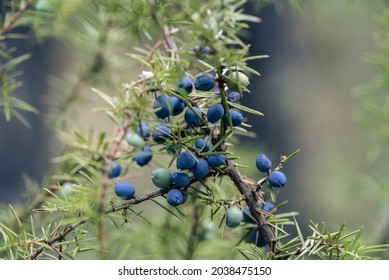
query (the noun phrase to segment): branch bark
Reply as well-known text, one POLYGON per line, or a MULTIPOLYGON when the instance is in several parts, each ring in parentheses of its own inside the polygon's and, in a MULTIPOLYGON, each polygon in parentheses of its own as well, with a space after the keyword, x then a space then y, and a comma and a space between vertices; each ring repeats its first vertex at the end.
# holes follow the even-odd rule
POLYGON ((233 161, 229 161, 226 169, 225 174, 230 177, 242 195, 246 196, 245 200, 248 206, 249 206, 250 212, 253 217, 257 222, 259 231, 262 235, 265 241, 270 247, 273 252, 276 250, 277 246, 281 246, 282 244, 273 240, 275 236, 274 232, 270 225, 267 222, 263 214, 256 209, 260 209, 260 205, 257 201, 256 196, 255 189, 252 188, 244 182, 242 177, 234 162, 233 161))

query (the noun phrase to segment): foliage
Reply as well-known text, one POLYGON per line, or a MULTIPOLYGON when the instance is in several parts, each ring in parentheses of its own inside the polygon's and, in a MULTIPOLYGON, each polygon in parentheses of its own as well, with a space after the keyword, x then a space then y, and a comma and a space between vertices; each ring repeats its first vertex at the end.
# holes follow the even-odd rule
MULTIPOLYGON (((262 173, 263 177, 258 181, 240 174, 244 168, 231 148, 236 135, 251 135, 249 121, 262 117, 262 113, 228 98, 231 88, 238 92, 241 98, 250 93, 249 80, 260 74, 248 65, 248 61, 264 59, 266 55, 249 56, 249 47, 241 39, 250 22, 259 22, 258 18, 245 14, 243 8, 245 1, 228 0, 222 1, 126 1, 80 0, 62 1, 34 1, 5 1, 11 8, 2 19, 1 45, 5 54, 5 39, 16 26, 27 26, 33 29, 38 39, 56 37, 72 44, 78 48, 88 48, 91 57, 84 58, 89 62, 75 76, 57 81, 58 89, 64 92, 65 98, 53 113, 54 127, 58 129, 58 139, 62 142, 63 152, 54 161, 55 165, 43 190, 27 181, 31 198, 30 205, 5 207, 0 216, 2 239, 0 246, 0 257, 6 259, 71 259, 90 258, 113 259, 139 258, 176 259, 213 258, 281 259, 365 259, 376 258, 375 254, 385 249, 385 245, 366 246, 360 242, 361 229, 346 233, 343 225, 337 232, 328 232, 324 225, 310 224, 312 235, 304 237, 296 220, 297 212, 281 212, 286 202, 277 201, 278 190, 286 184, 269 185, 268 178, 272 171, 280 171, 300 150, 281 157, 274 168, 262 173), (65 123, 68 109, 80 94, 81 85, 93 82, 92 89, 107 105, 94 111, 105 113, 112 123, 114 135, 104 132, 84 134, 80 131, 68 129, 65 123), (136 61, 140 74, 118 90, 116 85, 103 89, 98 76, 108 70, 117 58, 112 51, 119 42, 135 47, 126 53, 129 61, 136 61), (153 179, 155 186, 144 187, 152 172, 150 168, 168 168, 173 173, 180 151, 187 152, 206 166, 205 173, 190 170, 190 187, 178 187, 168 178, 153 179), (124 201, 114 195, 114 184, 119 181, 131 181, 135 187, 135 195, 124 201), (245 203, 249 207, 247 213, 253 222, 239 223, 234 215, 233 230, 226 221, 227 209, 243 210, 245 203), (186 202, 176 206, 169 205, 165 198, 171 189, 177 189, 188 198, 186 202), (146 146, 150 147, 152 158, 148 166, 140 166, 133 158, 146 146), (212 123, 208 122, 207 110, 216 104, 221 105, 224 115, 212 123), (188 125, 182 111, 184 107, 200 119, 199 126, 188 125), (167 117, 161 120, 156 115, 165 104, 155 102, 161 96, 176 103, 166 103, 167 117), (176 86, 184 75, 194 82, 196 90, 176 86), (222 156, 222 164, 209 167, 206 160, 213 156, 222 156), (201 138, 211 143, 208 151, 196 147, 195 141, 201 138), (119 177, 109 175, 115 163, 121 166, 119 177), (198 82, 197 78, 210 73, 212 81, 198 82), (269 201, 277 205, 269 211, 264 210, 263 205, 269 201), (138 127, 140 139, 134 144, 129 135, 135 135, 138 127), (253 230, 264 242, 250 240, 253 230), (145 129, 150 129, 152 137, 146 137, 145 129), (242 124, 237 112, 241 112, 244 117, 242 124)), ((36 111, 11 95, 14 88, 4 79, 16 74, 3 74, 1 105, 7 119, 18 114, 13 108, 36 111)), ((3 55, 13 66, 22 60, 3 55)), ((1 74, 10 72, 5 63, 1 67, 1 74)))
MULTIPOLYGON (((367 61, 377 67, 377 77, 372 81, 357 88, 356 93, 363 105, 363 109, 358 116, 359 122, 365 126, 365 132, 362 136, 363 140, 368 141, 370 149, 367 154, 368 159, 374 167, 372 172, 363 176, 361 180, 363 184, 376 190, 378 203, 387 209, 389 198, 389 188, 388 179, 386 175, 385 164, 388 153, 389 131, 387 122, 389 115, 388 109, 389 101, 389 61, 388 57, 389 51, 389 9, 387 5, 380 15, 377 15, 376 20, 380 28, 375 34, 376 44, 379 52, 366 54, 367 61)), ((389 219, 388 212, 384 211, 382 215, 383 224, 381 228, 379 239, 381 243, 387 243, 389 234, 389 219)))

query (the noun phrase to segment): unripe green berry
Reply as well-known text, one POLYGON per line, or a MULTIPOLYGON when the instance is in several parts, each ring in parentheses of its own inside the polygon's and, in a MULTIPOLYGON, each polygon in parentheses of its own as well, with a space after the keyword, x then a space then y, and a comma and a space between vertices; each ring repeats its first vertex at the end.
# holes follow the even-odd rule
POLYGON ((126 134, 126 140, 128 144, 136 148, 140 148, 144 146, 145 143, 142 137, 135 133, 130 132, 126 134))
POLYGON ((158 168, 154 170, 153 170, 151 174, 151 178, 154 185, 160 188, 165 188, 169 187, 172 183, 172 176, 169 170, 164 168, 158 168))
POLYGON ((239 226, 243 218, 243 216, 242 212, 237 206, 233 206, 227 210, 226 219, 226 223, 227 227, 229 227, 233 228, 239 226))
POLYGON ((50 3, 48 2, 50 1, 44 0, 38 0, 35 5, 36 10, 41 11, 48 12, 52 11, 52 7, 50 3))
POLYGON ((209 240, 213 239, 215 234, 215 229, 216 231, 217 227, 214 221, 210 220, 205 220, 202 224, 200 228, 200 232, 199 237, 201 241, 205 240, 209 240))

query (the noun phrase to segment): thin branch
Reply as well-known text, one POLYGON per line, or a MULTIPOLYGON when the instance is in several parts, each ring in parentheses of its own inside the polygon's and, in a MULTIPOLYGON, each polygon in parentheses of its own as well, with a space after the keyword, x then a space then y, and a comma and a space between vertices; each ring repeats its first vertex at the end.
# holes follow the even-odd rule
MULTIPOLYGON (((179 50, 177 45, 173 39, 171 35, 179 31, 178 30, 177 28, 170 29, 170 27, 163 22, 161 15, 158 11, 157 11, 153 13, 154 20, 161 26, 162 26, 164 40, 166 45, 166 49, 169 51, 173 52, 176 59, 179 60, 179 56, 177 51, 179 50)), ((149 0, 150 5, 154 6, 155 4, 156 6, 155 0, 149 0)))
MULTIPOLYGON (((116 206, 114 206, 110 209, 105 212, 106 214, 116 212, 130 207, 133 205, 139 204, 145 201, 150 200, 157 197, 162 196, 171 190, 172 189, 177 187, 173 186, 172 186, 168 188, 164 188, 151 193, 145 195, 141 197, 137 197, 135 196, 131 199, 116 206)), ((190 185, 200 180, 194 177, 191 177, 190 181, 190 185)), ((213 176, 215 173, 214 171, 210 171, 206 176, 204 179, 207 177, 213 176)))
MULTIPOLYGON (((105 239, 104 241, 105 235, 104 230, 103 215, 105 212, 105 201, 106 193, 108 186, 108 176, 111 164, 111 162, 114 158, 128 130, 128 125, 126 124, 121 127, 118 133, 107 156, 109 161, 105 168, 104 173, 104 181, 100 189, 99 198, 98 210, 98 214, 99 214, 97 223, 98 231, 98 238, 100 246, 100 255, 103 260, 105 253, 105 239)), ((127 112, 127 117, 131 118, 131 114, 127 112)))
MULTIPOLYGON (((78 227, 85 223, 88 220, 84 220, 74 225, 67 226, 58 234, 49 240, 43 241, 41 242, 45 243, 50 246, 53 247, 54 243, 61 241, 70 233, 76 229, 78 227)), ((34 252, 26 259, 34 260, 41 254, 46 247, 45 246, 41 246, 34 250, 34 252)))
POLYGON ((24 13, 24 12, 32 6, 32 3, 36 0, 28 0, 17 12, 13 14, 13 15, 9 20, 3 27, 0 31, 0 36, 2 36, 9 32, 13 27, 13 26, 19 17, 20 18, 24 13))

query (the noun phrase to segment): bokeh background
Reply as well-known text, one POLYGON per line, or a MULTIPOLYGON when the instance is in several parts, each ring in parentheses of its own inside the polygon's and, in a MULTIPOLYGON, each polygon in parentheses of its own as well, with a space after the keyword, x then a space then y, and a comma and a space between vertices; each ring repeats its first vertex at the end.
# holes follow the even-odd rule
MULTIPOLYGON (((384 181, 386 165, 374 166, 368 158, 369 143, 362 141, 361 136, 367 129, 356 120, 363 107, 356 94, 357 87, 373 80, 377 73, 375 68, 365 58, 367 53, 377 51, 373 34, 379 27, 375 20, 382 8, 382 1, 340 1, 302 1, 303 10, 299 11, 285 4, 281 7, 270 5, 259 11, 250 2, 247 6, 247 11, 261 17, 262 23, 251 24, 250 33, 244 40, 251 43, 251 55, 268 54, 269 58, 250 64, 261 73, 261 77, 252 77, 250 87, 252 93, 245 95, 242 103, 264 113, 264 117, 247 116, 257 137, 239 137, 239 144, 234 150, 241 156, 240 163, 255 167, 255 156, 262 151, 275 163, 280 157, 301 148, 300 153, 285 165, 284 170, 288 178, 288 184, 280 192, 279 201, 289 201, 284 209, 301 212, 298 221, 306 232, 309 219, 318 222, 325 221, 329 228, 336 229, 344 222, 349 230, 365 226, 365 241, 374 242, 385 232, 384 225, 387 221, 388 203, 381 189, 366 185, 364 179, 369 173, 379 171, 384 181)), ((33 57, 22 66, 24 86, 16 95, 41 110, 39 115, 25 114, 31 124, 31 129, 26 129, 18 120, 7 123, 0 117, 0 203, 23 203, 25 189, 24 180, 27 176, 41 186, 44 182, 46 172, 50 170, 50 160, 60 153, 60 147, 51 128, 50 114, 56 94, 61 94, 53 77, 65 74, 83 93, 69 113, 68 126, 86 132, 90 130, 114 132, 110 122, 103 114, 92 112, 92 108, 103 104, 89 88, 98 83, 99 88, 120 90, 121 84, 135 79, 140 71, 124 54, 127 50, 125 44, 110 49, 112 59, 97 80, 77 81, 77 75, 88 60, 88 50, 61 44, 52 40, 39 45, 33 39, 22 42, 18 41, 12 42, 22 51, 29 51, 33 57)), ((256 180, 261 176, 254 168, 241 171, 256 180)), ((126 39, 114 37, 113 41, 126 39)))

